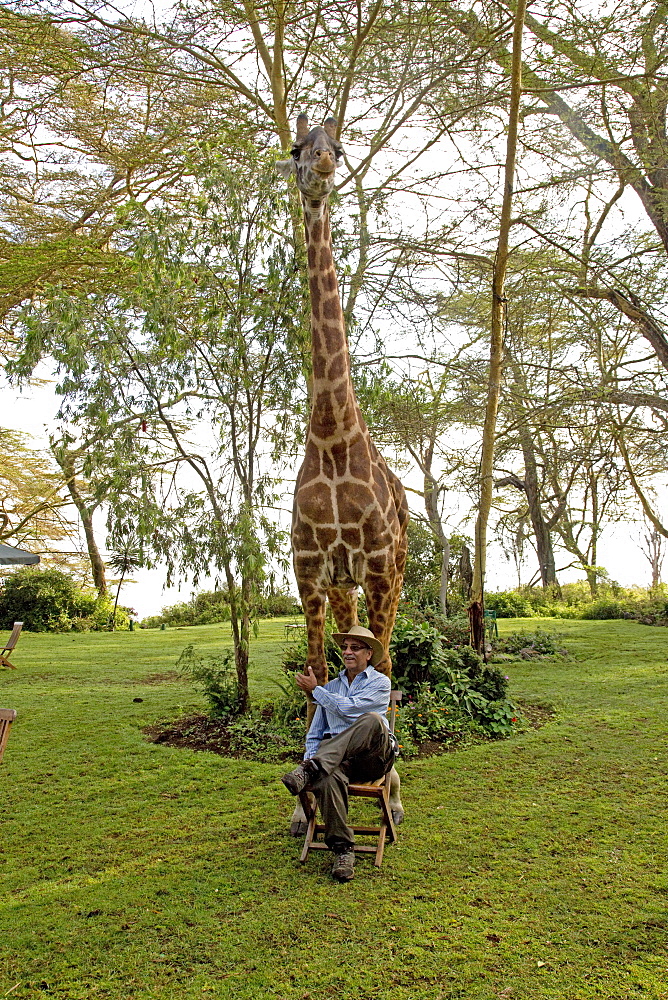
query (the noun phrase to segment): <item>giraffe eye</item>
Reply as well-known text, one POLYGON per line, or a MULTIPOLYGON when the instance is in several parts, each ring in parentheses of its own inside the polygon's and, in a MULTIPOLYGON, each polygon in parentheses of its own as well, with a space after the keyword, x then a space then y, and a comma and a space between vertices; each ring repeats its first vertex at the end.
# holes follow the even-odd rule
POLYGON ((296 147, 291 150, 291 155, 295 160, 299 160, 301 149, 297 147, 296 147))

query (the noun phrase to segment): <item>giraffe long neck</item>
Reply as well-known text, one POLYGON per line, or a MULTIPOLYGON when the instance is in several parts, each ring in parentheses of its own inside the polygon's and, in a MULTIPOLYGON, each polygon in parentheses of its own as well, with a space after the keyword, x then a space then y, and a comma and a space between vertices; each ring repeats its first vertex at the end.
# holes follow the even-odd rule
POLYGON ((350 361, 343 313, 332 251, 328 203, 309 203, 304 199, 304 207, 311 309, 313 391, 310 433, 323 440, 340 437, 348 431, 356 420, 357 405, 350 375, 350 361))

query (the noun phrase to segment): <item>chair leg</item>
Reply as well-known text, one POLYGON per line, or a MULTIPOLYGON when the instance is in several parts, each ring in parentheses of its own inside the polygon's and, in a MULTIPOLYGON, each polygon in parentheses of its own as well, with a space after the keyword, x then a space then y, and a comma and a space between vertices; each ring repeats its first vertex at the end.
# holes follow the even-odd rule
MULTIPOLYGON (((392 843, 398 839, 389 804, 390 788, 389 778, 386 777, 384 784, 379 787, 351 794, 362 794, 367 798, 376 799, 381 812, 381 818, 378 827, 353 827, 354 833, 369 834, 377 834, 376 847, 364 845, 354 848, 361 853, 373 853, 375 867, 381 867, 385 845, 388 839, 392 843)), ((307 822, 307 828, 303 848, 299 859, 302 864, 307 860, 310 850, 326 850, 326 844, 316 841, 316 835, 325 828, 317 823, 317 803, 312 795, 304 791, 299 796, 307 822)))

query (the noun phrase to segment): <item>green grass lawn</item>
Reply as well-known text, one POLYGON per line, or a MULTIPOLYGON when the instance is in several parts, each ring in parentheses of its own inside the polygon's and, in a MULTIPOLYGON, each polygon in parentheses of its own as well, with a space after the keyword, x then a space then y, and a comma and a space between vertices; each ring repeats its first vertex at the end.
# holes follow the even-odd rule
MULTIPOLYGON (((380 871, 362 858, 354 882, 336 885, 327 877, 328 855, 321 853, 298 865, 299 844, 286 835, 292 802, 280 782, 281 766, 240 761, 149 744, 141 727, 203 707, 203 700, 173 673, 178 654, 191 641, 206 651, 230 643, 228 626, 117 634, 23 635, 13 657, 17 670, 0 672, 0 706, 19 710, 0 769, 2 824, 0 834, 0 997, 137 1000, 190 1000, 212 998, 302 1000, 428 1000, 458 998, 562 1000, 668 998, 667 742, 668 698, 668 630, 625 622, 532 621, 500 621, 501 630, 545 628, 561 633, 573 657, 569 661, 510 664, 511 697, 552 704, 558 716, 545 727, 502 741, 400 765, 406 820, 380 871)), ((253 647, 252 694, 257 698, 271 695, 284 623, 267 622, 253 647)))

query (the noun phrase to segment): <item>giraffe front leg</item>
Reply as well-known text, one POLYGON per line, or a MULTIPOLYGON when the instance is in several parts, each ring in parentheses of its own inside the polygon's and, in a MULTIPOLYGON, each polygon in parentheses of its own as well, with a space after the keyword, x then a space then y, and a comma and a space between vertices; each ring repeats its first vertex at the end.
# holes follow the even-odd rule
MULTIPOLYGON (((307 635, 307 652, 304 673, 311 667, 319 684, 327 683, 328 673, 324 647, 324 631, 326 598, 325 593, 308 584, 300 584, 300 594, 305 616, 307 635)), ((315 713, 315 703, 309 693, 307 697, 307 728, 309 727, 315 713)))

